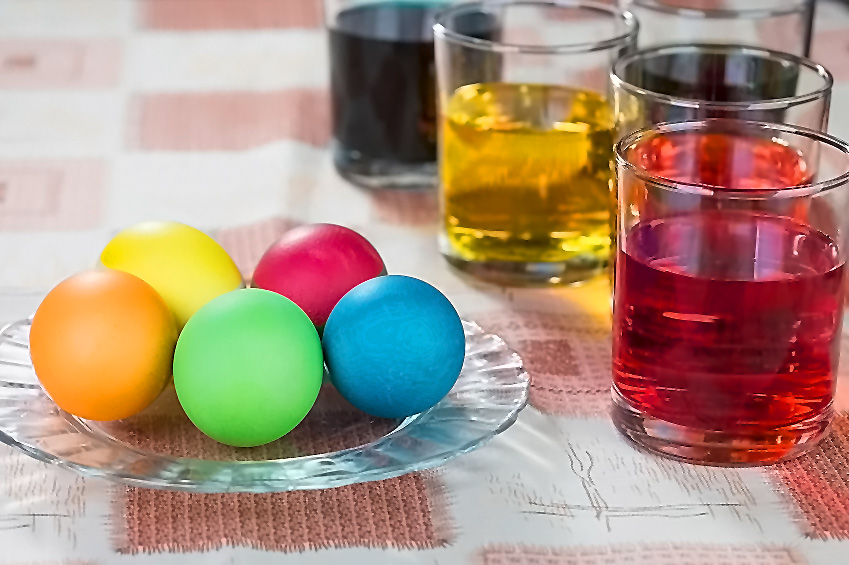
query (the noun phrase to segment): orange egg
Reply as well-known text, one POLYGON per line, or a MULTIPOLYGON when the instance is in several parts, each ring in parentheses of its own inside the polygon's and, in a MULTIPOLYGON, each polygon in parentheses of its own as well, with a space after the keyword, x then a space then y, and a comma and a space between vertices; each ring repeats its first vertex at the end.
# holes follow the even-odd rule
POLYGON ((101 270, 77 274, 60 283, 47 295, 34 315, 30 335, 30 354, 36 374, 46 392, 60 408, 79 417, 94 420, 113 420, 128 417, 142 410, 153 402, 163 389, 171 374, 173 354, 177 337, 176 323, 172 314, 159 294, 149 285, 137 277, 121 271, 101 270))

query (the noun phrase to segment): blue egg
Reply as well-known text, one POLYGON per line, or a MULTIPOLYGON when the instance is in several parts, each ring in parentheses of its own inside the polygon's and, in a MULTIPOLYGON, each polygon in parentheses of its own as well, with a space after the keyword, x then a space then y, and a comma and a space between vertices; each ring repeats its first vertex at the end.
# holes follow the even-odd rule
POLYGON ((388 275, 363 282, 347 293, 333 309, 325 326, 322 341, 330 380, 346 400, 359 409, 374 416, 389 418, 401 418, 419 413, 438 403, 453 387, 462 368, 465 351, 465 337, 461 320, 449 300, 434 287, 419 279, 398 275, 388 275))

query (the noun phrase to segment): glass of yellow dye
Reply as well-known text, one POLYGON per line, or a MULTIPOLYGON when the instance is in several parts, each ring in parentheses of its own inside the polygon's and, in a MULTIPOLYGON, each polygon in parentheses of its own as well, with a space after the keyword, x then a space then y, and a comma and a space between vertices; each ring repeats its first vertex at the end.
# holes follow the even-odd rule
POLYGON ((630 14, 608 4, 577 0, 530 1, 488 0, 461 4, 442 12, 434 27, 440 116, 438 154, 443 225, 440 245, 449 263, 471 274, 497 283, 523 286, 570 283, 585 280, 605 270, 610 259, 613 149, 617 134, 617 121, 610 99, 609 71, 615 59, 635 48, 638 24, 630 14), (487 29, 486 40, 459 31, 478 27, 487 29))

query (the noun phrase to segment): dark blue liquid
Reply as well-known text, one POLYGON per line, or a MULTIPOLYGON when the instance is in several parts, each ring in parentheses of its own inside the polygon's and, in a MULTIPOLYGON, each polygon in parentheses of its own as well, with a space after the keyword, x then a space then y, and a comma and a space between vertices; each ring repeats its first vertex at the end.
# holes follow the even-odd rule
POLYGON ((432 37, 434 9, 425 5, 384 3, 362 6, 344 11, 338 15, 335 28, 330 30, 331 82, 335 138, 343 150, 354 151, 366 158, 407 163, 434 162, 436 155, 436 114, 434 64, 434 45, 432 37))
MULTIPOLYGON (((436 159, 436 90, 433 29, 437 12, 447 4, 431 3, 402 3, 384 2, 363 5, 340 12, 330 32, 331 82, 334 136, 337 143, 336 162, 338 168, 345 168, 352 158, 361 164, 370 160, 403 164, 433 163, 436 159)), ((491 18, 483 14, 471 14, 463 17, 461 32, 481 38, 490 37, 491 18)))

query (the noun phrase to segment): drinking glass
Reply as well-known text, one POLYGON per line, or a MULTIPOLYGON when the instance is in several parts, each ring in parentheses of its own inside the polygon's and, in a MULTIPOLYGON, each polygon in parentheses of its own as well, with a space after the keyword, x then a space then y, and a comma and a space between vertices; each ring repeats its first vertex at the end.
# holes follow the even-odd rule
POLYGON ((663 46, 642 49, 624 57, 615 63, 612 74, 616 110, 625 133, 656 123, 673 122, 711 118, 729 118, 792 124, 823 131, 827 127, 833 82, 832 76, 823 66, 799 56, 747 46, 699 44, 663 46))
MULTIPOLYGON (((341 175, 353 183, 366 188, 433 188, 436 183, 436 94, 434 63, 433 25, 436 13, 450 4, 449 0, 324 0, 324 8, 329 36, 334 157, 334 164, 341 175)), ((486 20, 471 17, 459 23, 463 31, 473 37, 487 37, 486 20)))
POLYGON ((440 241, 443 254, 451 264, 466 272, 502 284, 521 285, 566 283, 582 280, 602 271, 609 261, 612 152, 617 127, 609 98, 609 72, 613 61, 634 47, 638 25, 631 15, 611 5, 581 0, 534 1, 487 0, 455 6, 441 13, 434 28, 439 96, 439 163, 441 211, 444 223, 440 241), (494 33, 487 40, 464 34, 463 24, 472 16, 486 19, 494 33))
POLYGON ((833 137, 798 126, 724 119, 656 125, 625 137, 616 147, 619 206, 613 330, 613 422, 624 435, 649 450, 694 463, 730 465, 766 464, 798 455, 822 438, 831 420, 840 345, 849 223, 849 145, 833 137))
POLYGON ((622 5, 636 16, 643 28, 638 42, 641 48, 657 45, 703 43, 743 44, 788 52, 796 55, 809 56, 815 0, 622 0, 622 5))

